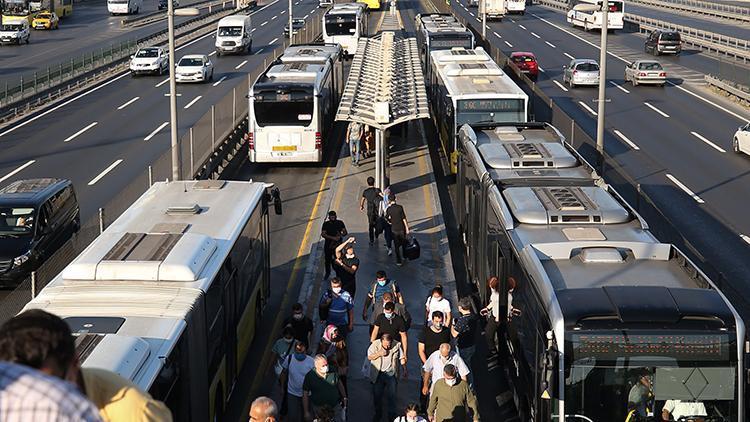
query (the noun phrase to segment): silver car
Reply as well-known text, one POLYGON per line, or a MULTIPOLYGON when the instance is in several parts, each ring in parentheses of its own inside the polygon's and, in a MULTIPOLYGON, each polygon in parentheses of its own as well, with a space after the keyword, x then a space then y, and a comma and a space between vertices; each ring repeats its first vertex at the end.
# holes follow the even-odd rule
POLYGON ((567 83, 572 88, 581 85, 595 86, 599 84, 599 65, 595 60, 589 59, 573 59, 569 64, 563 67, 563 83, 567 83))
POLYGON ((660 63, 654 60, 638 60, 625 67, 625 74, 624 78, 626 82, 631 82, 633 86, 637 86, 639 84, 654 84, 664 86, 666 82, 667 75, 660 63))

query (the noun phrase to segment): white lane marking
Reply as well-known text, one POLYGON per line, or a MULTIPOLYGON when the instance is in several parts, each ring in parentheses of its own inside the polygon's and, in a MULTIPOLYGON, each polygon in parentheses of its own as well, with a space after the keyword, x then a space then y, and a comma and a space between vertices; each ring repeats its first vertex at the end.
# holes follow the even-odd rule
POLYGON ((117 159, 119 160, 114 161, 111 165, 104 170, 87 184, 91 186, 95 184, 110 172, 116 167, 123 162, 123 159, 117 159))
POLYGON ((271 44, 271 45, 275 43, 277 40, 278 42, 278 38, 279 37, 275 38, 272 40, 271 41, 269 44, 271 44))
POLYGON ((170 123, 168 122, 164 122, 147 136, 147 137, 144 138, 144 141, 148 141, 153 138, 156 134, 166 126, 170 123))
POLYGON ((218 86, 220 83, 227 79, 227 77, 226 76, 222 76, 219 80, 212 85, 214 87, 218 86))
MULTIPOLYGON (((180 93, 176 93, 175 95, 176 97, 180 97, 183 95, 180 93)), ((164 95, 165 97, 169 97, 170 95, 170 93, 165 93, 164 95)))
POLYGON ((490 29, 489 25, 485 25, 485 28, 489 30, 490 29))
POLYGON ((140 99, 141 98, 137 96, 135 97, 123 104, 116 109, 121 110, 125 108, 136 101, 140 99))
POLYGON ((750 236, 745 235, 743 234, 739 234, 742 239, 747 243, 750 244, 750 236))
MULTIPOLYGON (((544 18, 532 13, 532 17, 533 16, 549 25, 554 27, 559 30, 564 32, 597 49, 599 49, 599 46, 587 40, 572 32, 568 31, 568 30, 553 23, 544 18)), ((628 64, 632 63, 631 62, 614 53, 608 51, 607 54, 608 54, 628 64)))
POLYGON ((468 13, 473 17, 475 17, 475 14, 471 12, 468 13))
POLYGON ((726 150, 725 150, 713 142, 696 132, 692 131, 690 133, 694 136, 710 146, 718 151, 722 153, 726 153, 726 150))
POLYGON ((545 73, 545 70, 539 66, 538 65, 538 70, 543 73, 545 73))
POLYGON ((526 30, 528 29, 524 26, 520 24, 518 26, 523 29, 526 30))
POLYGON ((513 45, 507 41, 504 41, 507 46, 511 48, 513 48, 513 45))
POLYGON ((74 139, 88 130, 92 128, 98 124, 98 122, 93 122, 67 138, 62 142, 66 143, 74 139))
POLYGON ((271 20, 274 20, 278 18, 278 15, 276 15, 272 17, 271 20))
POLYGON ((264 49, 265 48, 262 48, 258 50, 253 54, 257 55, 261 53, 264 49))
POLYGON ((286 13, 286 10, 282 10, 280 13, 281 15, 282 13, 282 15, 286 13))
POLYGON ((251 31, 251 33, 256 31, 257 29, 258 28, 253 28, 251 31))
POLYGON ((214 51, 208 54, 209 58, 210 56, 214 56, 216 53, 216 51, 214 51))
POLYGON ((622 86, 618 84, 613 81, 609 81, 610 83, 611 84, 620 90, 628 94, 630 93, 630 91, 626 89, 622 86))
POLYGON ((531 32, 531 35, 538 39, 540 39, 540 36, 533 32, 531 32))
POLYGON ((236 70, 240 68, 246 64, 247 62, 247 60, 245 60, 239 64, 235 67, 236 70))
POLYGON ((303 18, 303 20, 306 20, 309 16, 309 14, 306 14, 303 18))
POLYGON ((548 41, 546 41, 544 42, 550 46, 550 47, 555 48, 556 48, 556 46, 548 41))
POLYGON ((565 56, 572 60, 575 60, 575 57, 567 53, 564 53, 565 56))
POLYGON ((268 22, 269 21, 265 21, 260 25, 261 27, 266 25, 268 22))
POLYGON ((166 78, 166 79, 162 81, 155 85, 156 88, 160 87, 166 83, 169 82, 169 78, 166 78))
POLYGON ((188 109, 203 97, 199 95, 191 101, 186 105, 185 104, 184 109, 188 109))
POLYGON ((516 23, 516 21, 515 20, 511 18, 510 20, 512 23, 516 23))
POLYGON ((668 84, 675 87, 688 94, 700 99, 709 104, 726 113, 731 115, 736 118, 747 123, 750 123, 750 119, 749 119, 738 114, 720 105, 689 90, 682 87, 671 82, 667 81, 668 84))
POLYGON ((625 142, 632 148, 635 150, 640 150, 640 148, 623 134, 618 130, 614 129, 616 130, 613 130, 615 134, 625 142))
POLYGON ((595 111, 585 103, 582 101, 578 101, 578 102, 580 105, 594 116, 596 116, 598 115, 596 111, 595 111))
POLYGON ((690 196, 697 202, 703 204, 701 203, 705 203, 705 201, 688 188, 676 178, 670 174, 668 172, 665 176, 669 179, 676 185, 690 196))
POLYGON ((500 36, 497 32, 493 31, 493 33, 496 37, 501 38, 502 38, 501 35, 500 36))
MULTIPOLYGON (((120 75, 106 82, 76 96, 62 103, 28 119, 0 133, 0 137, 12 132, 49 114, 61 108, 70 104, 75 101, 111 84, 127 76, 131 73, 127 71, 120 75)), ((177 51, 196 43, 208 37, 216 35, 213 31, 206 34, 175 49, 177 51)), ((263 6, 250 14, 252 16, 275 4, 281 0, 275 0, 270 3, 263 6)))
POLYGON ((0 177, 0 182, 3 182, 28 167, 34 163, 35 163, 35 160, 30 160, 9 173, 1 178, 0 177))
POLYGON ((557 80, 553 80, 553 83, 557 85, 559 88, 565 92, 568 92, 568 89, 559 82, 557 80))
POLYGON ((664 117, 667 118, 671 117, 666 113, 664 112, 647 102, 642 103, 654 111, 658 113, 664 117))

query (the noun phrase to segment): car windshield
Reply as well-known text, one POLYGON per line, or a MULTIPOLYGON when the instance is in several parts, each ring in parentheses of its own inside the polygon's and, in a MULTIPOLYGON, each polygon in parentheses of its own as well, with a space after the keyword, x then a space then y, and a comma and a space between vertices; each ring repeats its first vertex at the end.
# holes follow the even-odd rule
POLYGON ((219 36, 230 37, 237 37, 242 35, 242 27, 238 26, 233 26, 231 27, 220 27, 219 30, 219 36))
POLYGON ((3 25, 2 27, 2 31, 7 31, 14 32, 19 31, 23 28, 22 27, 21 25, 10 24, 8 25, 3 25))
POLYGON ((580 63, 574 68, 578 71, 589 72, 595 72, 599 71, 599 67, 598 64, 590 62, 586 62, 588 63, 580 63))
POLYGON ((153 58, 158 57, 158 50, 156 49, 142 49, 137 52, 136 57, 141 58, 153 58))
POLYGON ((662 66, 659 63, 655 62, 648 62, 644 63, 640 63, 639 66, 639 70, 662 70, 662 66))
POLYGON ((49 14, 40 14, 36 16, 38 17, 36 18, 45 19, 50 19, 53 17, 49 14))
POLYGON ((535 60, 536 59, 532 56, 526 55, 518 55, 512 57, 512 60, 517 63, 530 62, 534 62, 535 60))
POLYGON ((203 60, 200 58, 183 58, 178 62, 178 66, 199 66, 197 67, 203 66, 203 60))
POLYGON ((29 234, 33 233, 33 227, 35 219, 35 209, 32 207, 2 207, 0 210, 0 236, 15 236, 29 234))

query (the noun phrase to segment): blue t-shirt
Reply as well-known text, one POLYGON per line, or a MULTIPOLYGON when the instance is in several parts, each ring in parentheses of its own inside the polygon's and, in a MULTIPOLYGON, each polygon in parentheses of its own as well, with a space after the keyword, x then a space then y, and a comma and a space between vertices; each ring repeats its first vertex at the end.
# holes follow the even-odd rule
POLYGON ((328 314, 327 323, 339 326, 348 325, 348 311, 353 309, 353 299, 349 293, 345 290, 341 291, 340 295, 335 295, 328 289, 323 295, 321 299, 321 303, 327 299, 332 298, 328 314))
MULTIPOLYGON (((389 279, 386 279, 386 283, 382 286, 376 282, 374 284, 374 303, 381 303, 383 294, 387 292, 395 293, 399 293, 400 291, 397 284, 389 279)), ((372 294, 372 287, 370 291, 372 294)))

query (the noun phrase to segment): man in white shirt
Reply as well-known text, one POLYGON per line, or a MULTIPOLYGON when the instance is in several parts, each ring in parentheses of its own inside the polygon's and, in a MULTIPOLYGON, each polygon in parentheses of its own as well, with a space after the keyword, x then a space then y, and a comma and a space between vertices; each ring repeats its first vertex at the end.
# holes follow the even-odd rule
POLYGON ((294 353, 289 355, 283 364, 286 374, 285 380, 282 376, 282 386, 286 383, 287 401, 287 418, 284 420, 293 421, 302 421, 303 417, 302 401, 303 391, 303 382, 308 372, 314 368, 314 359, 310 356, 306 354, 307 348, 305 343, 301 342, 297 342, 294 349, 294 353))
POLYGON ((450 343, 444 343, 440 345, 439 350, 432 353, 423 365, 423 387, 422 391, 425 396, 432 391, 431 385, 434 386, 435 382, 443 378, 445 365, 450 364, 454 365, 457 369, 462 381, 466 381, 470 370, 458 353, 452 351, 450 343))
POLYGON ((707 412, 705 406, 702 402, 694 401, 671 400, 667 400, 662 410, 662 418, 664 421, 668 421, 672 420, 677 421, 682 417, 691 416, 707 416, 707 412), (669 418, 671 414, 672 419, 669 418))

